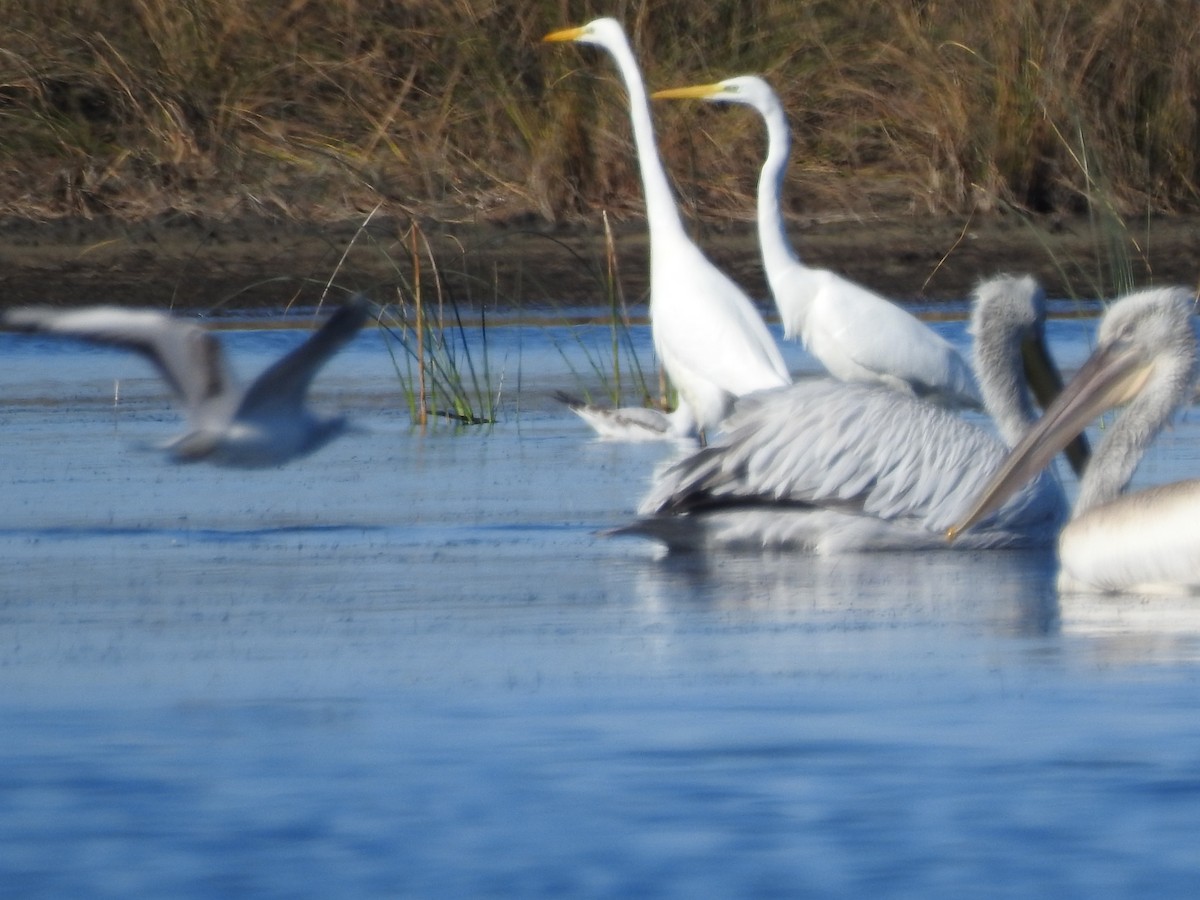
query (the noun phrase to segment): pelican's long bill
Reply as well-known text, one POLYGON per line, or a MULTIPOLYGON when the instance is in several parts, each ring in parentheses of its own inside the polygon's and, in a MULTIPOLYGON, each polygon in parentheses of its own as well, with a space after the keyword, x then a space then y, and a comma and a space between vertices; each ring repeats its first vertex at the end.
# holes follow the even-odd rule
POLYGON ((1000 468, 981 491, 969 512, 947 532, 948 539, 952 540, 1003 504, 1012 494, 1039 471, 1095 418, 1104 412, 1127 401, 1141 389, 1152 367, 1139 355, 1118 341, 1098 348, 1020 442, 1008 455, 1000 468))
MULTIPOLYGON (((1044 336, 1043 329, 1039 328, 1035 336, 1030 336, 1021 342, 1021 349, 1023 369, 1031 391, 1038 406, 1045 412, 1063 391, 1064 385, 1060 372, 1050 355, 1044 336)), ((1090 459, 1091 451, 1086 435, 1081 432, 1066 445, 1065 454, 1077 477, 1081 477, 1090 459)))

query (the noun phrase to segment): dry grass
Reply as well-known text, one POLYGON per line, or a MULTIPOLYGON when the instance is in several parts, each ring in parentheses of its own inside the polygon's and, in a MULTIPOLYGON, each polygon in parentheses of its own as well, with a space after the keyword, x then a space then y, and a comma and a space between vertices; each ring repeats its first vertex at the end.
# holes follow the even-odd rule
MULTIPOLYGON (((1200 19, 1159 0, 995 0, 974 6, 930 0, 710 2, 503 2, 499 0, 69 0, 0 0, 7 36, 0 60, 0 213, 29 216, 108 215, 135 217, 174 208, 220 215, 249 204, 298 218, 361 215, 383 201, 387 211, 451 218, 501 218, 529 212, 555 219, 600 208, 636 214, 641 208, 622 93, 610 64, 586 50, 539 45, 545 31, 611 12, 627 24, 651 86, 667 86, 755 70, 766 75, 784 95, 797 141, 787 199, 793 212, 981 211, 1001 205, 1040 212, 1091 210, 1102 200, 1114 215, 1200 208, 1200 19)), ((763 138, 747 112, 671 104, 655 109, 667 163, 698 213, 748 216, 763 138)))

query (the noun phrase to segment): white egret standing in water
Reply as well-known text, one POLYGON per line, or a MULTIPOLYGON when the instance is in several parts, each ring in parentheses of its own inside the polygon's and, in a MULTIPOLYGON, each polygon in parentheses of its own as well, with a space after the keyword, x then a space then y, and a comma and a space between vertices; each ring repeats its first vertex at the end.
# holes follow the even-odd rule
MULTIPOLYGON (((718 440, 664 470, 639 508, 641 519, 621 531, 655 537, 672 549, 793 549, 820 553, 947 548, 944 532, 1035 418, 1030 382, 1021 368, 1052 366, 1043 346, 1044 295, 1032 278, 1002 277, 977 288, 973 316, 976 367, 985 404, 1003 439, 939 406, 877 385, 851 384, 820 377, 742 399, 718 440)), ((1043 546, 1052 542, 1067 514, 1065 497, 1056 478, 1046 472, 954 545, 966 549, 1043 546)))
POLYGON ((715 430, 729 412, 735 399, 753 391, 787 385, 791 379, 777 345, 750 299, 704 255, 686 233, 656 146, 647 95, 640 72, 621 24, 610 18, 600 18, 583 26, 552 32, 544 41, 571 41, 597 45, 610 53, 627 87, 633 136, 644 190, 650 242, 650 316, 655 349, 664 368, 700 432, 715 430))
POLYGON ((955 348, 912 315, 881 296, 829 270, 810 268, 799 259, 788 239, 781 210, 780 197, 789 153, 790 139, 786 115, 777 95, 760 76, 739 76, 712 84, 656 91, 652 98, 691 98, 748 105, 758 111, 767 127, 768 149, 758 182, 757 221, 763 264, 787 337, 800 339, 803 345, 834 377, 847 382, 876 382, 953 406, 979 406, 980 397, 971 369, 955 348))
POLYGON ((316 414, 306 404, 308 390, 315 373, 357 334, 368 318, 367 300, 357 296, 337 310, 306 341, 269 367, 247 389, 239 389, 228 370, 220 341, 202 325, 161 312, 104 306, 72 310, 32 307, 13 309, 4 315, 2 324, 15 329, 65 336, 135 351, 152 362, 187 415, 188 430, 166 445, 177 462, 204 460, 234 467, 275 466, 319 448, 345 430, 345 417, 316 414))
POLYGON ((1059 588, 1063 591, 1171 591, 1200 589, 1200 480, 1181 481, 1123 494, 1143 454, 1178 409, 1189 400, 1195 379, 1197 348, 1191 320, 1194 304, 1191 292, 1183 288, 1147 290, 1124 297, 1109 308, 1100 325, 1095 351, 1036 425, 1013 450, 995 476, 977 492, 979 500, 950 532, 955 542, 969 539, 979 521, 1041 469, 1061 446, 1107 409, 1126 404, 1124 412, 1108 427, 1083 477, 1072 517, 1059 536, 1059 588))

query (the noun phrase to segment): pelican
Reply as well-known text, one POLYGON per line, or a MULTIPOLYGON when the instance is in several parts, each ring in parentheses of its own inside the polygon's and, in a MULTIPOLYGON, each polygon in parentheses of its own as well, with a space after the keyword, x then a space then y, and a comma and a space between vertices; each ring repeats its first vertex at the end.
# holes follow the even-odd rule
POLYGON ((763 266, 784 327, 785 337, 796 339, 837 379, 849 382, 878 383, 955 407, 980 407, 981 399, 971 369, 955 348, 914 316, 879 295, 831 271, 806 266, 796 254, 787 237, 779 200, 789 153, 790 136, 784 109, 772 88, 759 76, 739 76, 712 84, 656 91, 652 98, 689 98, 744 104, 757 110, 766 124, 769 149, 758 180, 757 220, 763 266))
POLYGON ((314 375, 367 322, 368 308, 365 299, 356 297, 336 311, 314 335, 269 367, 245 391, 238 388, 227 369, 220 341, 202 326, 161 312, 102 306, 74 310, 28 307, 8 311, 2 323, 17 330, 67 336, 135 351, 154 364, 185 413, 189 429, 165 445, 177 462, 205 460, 222 465, 246 468, 278 465, 321 447, 345 430, 345 417, 317 415, 306 406, 306 395, 314 375))
MULTIPOLYGON (((938 405, 881 386, 814 379, 743 398, 718 441, 672 465, 659 476, 639 509, 639 519, 620 531, 657 538, 674 551, 724 547, 748 549, 794 549, 822 554, 869 550, 906 550, 946 548, 945 529, 1034 419, 1031 385, 1042 381, 1023 377, 1022 354, 1027 368, 1051 366, 1043 341, 1044 295, 1032 278, 998 277, 976 288, 972 320, 976 365, 985 407, 991 414, 1000 437, 938 405)), ((1044 546, 1051 543, 1068 514, 1062 488, 1052 473, 1044 473, 953 546, 971 549, 1044 546)))
POLYGON ((949 532, 953 540, 967 539, 976 523, 1038 471, 1061 445, 1104 411, 1127 402, 1125 410, 1108 429, 1083 477, 1073 514, 1059 536, 1059 591, 1140 592, 1200 590, 1200 480, 1186 480, 1123 494, 1145 450, 1181 405, 1189 400, 1196 374, 1196 340, 1191 323, 1193 297, 1187 289, 1169 288, 1138 292, 1113 303, 1099 326, 1096 349, 1069 384, 981 490, 969 513, 949 532))
POLYGON ((661 362, 701 435, 718 427, 737 398, 753 391, 789 385, 791 379, 779 350, 753 303, 733 281, 716 268, 688 237, 656 147, 647 95, 640 72, 621 24, 611 18, 599 18, 587 24, 550 33, 542 40, 555 42, 570 41, 597 45, 610 53, 626 85, 633 133, 644 191, 650 242, 650 314, 654 346, 661 362))

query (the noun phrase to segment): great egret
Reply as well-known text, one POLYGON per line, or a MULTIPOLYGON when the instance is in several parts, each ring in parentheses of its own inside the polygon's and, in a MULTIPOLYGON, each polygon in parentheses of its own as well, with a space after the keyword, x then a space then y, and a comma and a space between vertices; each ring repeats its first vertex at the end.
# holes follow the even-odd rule
POLYGON ((1059 588, 1063 591, 1169 591, 1200 588, 1200 480, 1181 481, 1123 494, 1144 452, 1180 406, 1189 400, 1196 374, 1196 341, 1191 322, 1193 299, 1188 289, 1169 288, 1138 292, 1113 303, 1100 324, 1095 351, 1033 429, 1029 431, 991 480, 979 491, 975 505, 949 533, 955 541, 967 539, 978 522, 1041 469, 1060 447, 1102 412, 1127 402, 1127 408, 1109 428, 1082 478, 1073 516, 1059 537, 1059 588))
POLYGON ((336 311, 313 336, 269 367, 244 392, 235 385, 226 366, 220 341, 200 325, 159 312, 103 306, 68 311, 37 307, 17 308, 4 315, 2 323, 14 329, 67 336, 132 350, 147 358, 159 371, 187 416, 188 430, 165 446, 177 461, 205 460, 234 467, 275 466, 319 448, 345 429, 344 417, 318 415, 306 406, 306 395, 315 373, 360 330, 369 316, 366 300, 356 297, 336 311))
POLYGON ((970 367, 953 346, 912 315, 881 296, 829 270, 808 267, 799 259, 788 239, 781 212, 780 197, 789 151, 790 139, 786 115, 777 95, 760 76, 739 76, 712 84, 656 91, 652 98, 691 98, 748 105, 758 111, 767 126, 768 150, 758 183, 757 218, 763 264, 787 337, 800 339, 803 345, 835 377, 843 381, 879 383, 953 406, 980 406, 981 399, 970 367))
POLYGON ((757 390, 790 384, 790 375, 771 334, 749 298, 704 256, 686 233, 656 147, 647 96, 640 72, 621 24, 611 18, 599 18, 583 26, 552 32, 544 41, 571 41, 597 45, 610 53, 627 87, 633 135, 644 189, 650 242, 650 315, 655 348, 661 362, 701 433, 715 429, 728 413, 735 398, 757 390))
MULTIPOLYGON (((1032 278, 1003 277, 979 286, 973 312, 976 364, 985 404, 1004 440, 941 406, 878 386, 814 379, 742 399, 717 442, 672 465, 659 477, 639 509, 640 519, 622 531, 654 537, 673 549, 728 547, 755 549, 795 549, 825 554, 846 551, 934 549, 947 546, 943 532, 1035 417, 1029 387, 1021 371, 1022 345, 1043 343, 1044 296, 1032 278)), ((1046 472, 954 546, 972 549, 1043 546, 1051 542, 1067 515, 1066 502, 1058 480, 1046 472)), ((1026 357, 1027 364, 1049 356, 1034 354, 1026 357)))

